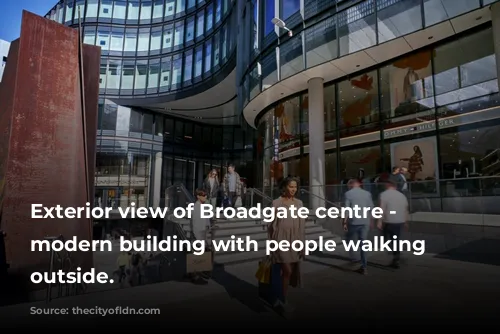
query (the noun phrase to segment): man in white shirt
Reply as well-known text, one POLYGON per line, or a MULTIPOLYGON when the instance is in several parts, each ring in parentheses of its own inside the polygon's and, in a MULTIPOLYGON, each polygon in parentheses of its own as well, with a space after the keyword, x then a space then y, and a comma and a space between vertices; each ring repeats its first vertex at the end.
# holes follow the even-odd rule
MULTIPOLYGON (((380 206, 383 211, 383 217, 377 222, 377 228, 383 231, 384 240, 394 240, 395 235, 397 241, 400 237, 404 225, 407 227, 409 215, 408 206, 408 201, 405 195, 397 190, 396 189, 396 184, 390 180, 386 180, 386 190, 380 194, 380 206)), ((395 268, 399 268, 400 254, 400 249, 393 249, 393 259, 391 266, 395 268)))

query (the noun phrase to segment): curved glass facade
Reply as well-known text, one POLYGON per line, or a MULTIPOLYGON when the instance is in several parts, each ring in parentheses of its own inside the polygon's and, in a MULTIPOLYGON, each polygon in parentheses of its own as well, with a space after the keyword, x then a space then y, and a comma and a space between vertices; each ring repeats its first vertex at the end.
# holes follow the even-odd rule
MULTIPOLYGON (((325 157, 326 185, 342 184, 345 180, 362 175, 369 184, 378 176, 391 171, 392 166, 399 165, 409 168, 409 181, 449 179, 455 178, 458 167, 467 165, 467 176, 494 176, 500 173, 499 161, 500 101, 497 76, 497 63, 494 49, 492 28, 487 26, 450 41, 424 49, 339 81, 325 84, 324 91, 325 157), (418 150, 422 159, 416 161, 413 154, 418 150)), ((260 165, 258 183, 265 187, 274 185, 285 175, 295 175, 300 177, 304 186, 308 185, 309 178, 308 115, 308 96, 306 91, 277 103, 261 114, 258 124, 259 140, 257 154, 260 165)), ((328 198, 333 200, 337 194, 331 193, 328 198)))
POLYGON ((107 96, 129 97, 134 96, 153 96, 164 95, 191 88, 205 81, 210 82, 204 86, 204 90, 217 83, 210 79, 228 63, 234 53, 237 28, 236 11, 231 0, 196 1, 191 0, 66 0, 56 5, 47 17, 66 25, 75 26, 82 22, 84 43, 100 46, 102 57, 100 74, 100 93, 107 96))
POLYGON ((245 127, 215 125, 209 125, 152 111, 145 108, 120 105, 114 100, 127 101, 132 98, 135 106, 142 106, 141 99, 156 98, 154 103, 170 101, 197 94, 218 84, 233 70, 236 51, 237 18, 236 1, 229 0, 62 0, 45 17, 76 29, 81 24, 84 43, 101 47, 100 90, 95 187, 95 205, 113 207, 128 207, 132 201, 141 206, 157 206, 163 196, 162 190, 175 183, 184 183, 187 188, 194 191, 211 167, 222 168, 229 162, 236 163, 245 177, 245 162, 252 160, 253 132, 245 127))
POLYGON ((252 35, 245 39, 243 62, 238 64, 240 71, 240 107, 245 107, 249 101, 276 83, 309 68, 377 45, 437 24, 496 2, 496 0, 366 0, 362 1, 348 0, 311 0, 307 1, 291 0, 252 0, 247 18, 254 27, 252 35), (278 17, 285 21, 287 27, 293 31, 293 36, 289 37, 286 30, 275 27, 270 20, 274 17, 278 17))

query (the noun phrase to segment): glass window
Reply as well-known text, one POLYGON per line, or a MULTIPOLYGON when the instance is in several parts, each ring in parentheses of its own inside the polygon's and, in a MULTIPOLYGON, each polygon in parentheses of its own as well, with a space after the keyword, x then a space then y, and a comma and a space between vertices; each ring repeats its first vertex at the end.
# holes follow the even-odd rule
POLYGON ((102 123, 101 129, 104 130, 113 130, 113 132, 116 128, 117 118, 117 110, 116 106, 106 103, 103 108, 102 123))
POLYGON ((142 113, 133 109, 131 109, 130 120, 130 129, 129 127, 130 132, 138 132, 138 133, 142 132, 142 120, 143 116, 142 113))
POLYGON ((197 14, 196 34, 196 36, 197 38, 203 35, 204 33, 204 12, 202 11, 197 14))
POLYGON ((264 56, 261 64, 262 70, 262 90, 265 90, 270 87, 278 81, 277 72, 277 52, 270 52, 264 56))
MULTIPOLYGON (((487 176, 497 176, 500 172, 500 142, 498 134, 500 131, 500 126, 497 121, 480 127, 476 124, 473 126, 461 126, 441 131, 439 138, 440 143, 441 179, 448 179, 487 176)), ((445 191, 453 190, 463 197, 467 189, 472 192, 476 189, 472 180, 467 186, 462 183, 450 183, 445 191)), ((424 166, 428 162, 424 160, 424 166)))
POLYGON ((154 117, 154 125, 155 131, 154 129, 154 134, 158 136, 163 136, 164 130, 164 123, 163 118, 161 115, 155 114, 154 117))
POLYGON ((154 60, 150 60, 149 66, 148 85, 148 89, 150 88, 154 88, 158 87, 158 84, 160 76, 160 64, 159 59, 152 59, 154 60))
POLYGON ((135 66, 134 62, 126 61, 124 63, 121 82, 121 89, 133 89, 135 67, 135 66))
POLYGON ((162 18, 163 18, 164 10, 164 0, 155 0, 153 4, 153 16, 152 14, 153 19, 162 18))
POLYGON ((193 56, 192 52, 188 52, 190 53, 186 53, 185 57, 184 70, 184 82, 186 82, 191 81, 192 77, 193 56))
POLYGON ((141 28, 139 31, 137 51, 142 52, 147 52, 149 49, 149 44, 150 32, 149 28, 141 28))
POLYGON ((222 32, 220 34, 222 42, 221 45, 221 55, 223 63, 226 59, 227 53, 227 45, 228 47, 227 38, 227 31, 228 31, 226 26, 222 26, 220 31, 222 32))
POLYGON ((375 7, 374 0, 368 0, 339 13, 337 17, 339 32, 340 55, 343 56, 367 48, 376 44, 376 34, 375 7))
POLYGON ((170 80, 171 64, 170 57, 166 58, 162 59, 161 67, 160 86, 161 87, 169 87, 170 85, 170 80))
POLYGON ((109 61, 107 75, 107 89, 119 89, 120 87, 121 64, 121 60, 116 60, 110 59, 109 61))
POLYGON ((251 44, 255 54, 256 56, 259 52, 259 37, 258 33, 259 29, 259 1, 257 0, 253 0, 251 4, 252 4, 253 9, 252 13, 252 17, 253 31, 251 44))
POLYGON ((306 29, 305 34, 306 62, 307 69, 331 60, 337 58, 338 54, 338 45, 336 23, 336 16, 331 16, 318 23, 306 29))
POLYGON ((300 0, 281 0, 282 15, 282 19, 285 20, 292 16, 294 14, 300 11, 300 0))
POLYGON ((175 11, 175 0, 166 0, 165 11, 165 17, 168 17, 174 15, 175 11))
POLYGON ((379 103, 378 80, 376 71, 372 71, 343 81, 338 84, 339 112, 340 123, 338 128, 346 130, 341 132, 340 136, 350 136, 361 133, 374 131, 379 129, 379 103))
POLYGON ((174 40, 174 46, 179 46, 183 44, 184 32, 184 21, 180 21, 175 23, 174 40))
POLYGON ((216 33, 213 39, 213 52, 214 56, 213 65, 215 67, 219 65, 220 53, 219 55, 220 40, 219 33, 216 33))
POLYGON ((73 10, 74 4, 71 0, 71 2, 66 2, 65 20, 66 23, 70 23, 72 20, 73 14, 73 10))
POLYGON ((477 8, 479 8, 479 0, 424 0, 424 4, 425 22, 426 26, 430 26, 443 21, 449 19, 477 8))
POLYGON ((182 58, 179 57, 179 58, 173 60, 172 73, 172 86, 176 85, 181 83, 182 71, 182 58))
POLYGON ((324 97, 325 125, 324 127, 325 131, 325 140, 332 140, 336 138, 335 134, 336 126, 336 113, 335 92, 336 86, 334 85, 324 86, 324 97))
MULTIPOLYGON (((113 13, 113 19, 121 20, 125 20, 126 16, 126 8, 127 4, 126 1, 119 1, 115 0, 114 4, 113 13)), ((109 13, 104 13, 105 9, 101 9, 103 14, 107 14, 109 13)), ((112 10, 107 10, 107 12, 110 12, 112 10)))
POLYGON ((98 29, 97 36, 97 45, 101 47, 101 50, 105 51, 109 50, 110 33, 109 28, 110 27, 104 27, 100 26, 98 29))
MULTIPOLYGON (((380 146, 378 145, 351 148, 347 149, 343 148, 340 155, 340 179, 345 180, 353 178, 360 178, 369 180, 363 182, 369 185, 371 180, 384 171, 382 164, 382 156, 380 146)), ((375 189, 366 189, 373 194, 374 194, 375 189)))
POLYGON ((128 12, 127 19, 130 20, 138 20, 139 16, 139 4, 138 0, 129 0, 128 5, 128 12))
POLYGON ((159 27, 154 27, 151 34, 151 41, 150 50, 152 51, 157 50, 161 50, 162 32, 162 28, 161 26, 159 27))
POLYGON ((142 0, 141 4, 140 19, 142 21, 148 21, 151 19, 152 13, 152 1, 142 0))
POLYGON ((82 18, 82 22, 83 21, 85 13, 85 0, 77 0, 76 3, 75 8, 74 21, 77 22, 79 18, 82 18))
POLYGON ((195 55, 195 77, 199 77, 202 75, 203 61, 203 51, 202 47, 198 47, 196 50, 195 55))
MULTIPOLYGON (((102 2, 101 0, 99 11, 99 18, 110 19, 111 19, 113 11, 113 2, 110 0, 103 0, 102 2)), ((115 6, 117 6, 116 3, 115 6)))
POLYGON ((268 35, 272 32, 274 32, 274 24, 270 21, 276 16, 275 13, 275 0, 264 0, 263 2, 265 7, 264 8, 264 36, 268 35))
POLYGON ((302 44, 302 38, 301 33, 295 35, 281 46, 280 49, 281 79, 284 79, 297 73, 304 69, 302 44))
POLYGON ((105 89, 106 87, 106 79, 107 65, 106 60, 103 60, 104 62, 100 64, 100 71, 99 88, 101 89, 105 89))
POLYGON ((290 148, 294 146, 299 138, 300 134, 300 116, 301 110, 298 96, 278 104, 275 109, 275 115, 277 118, 277 124, 278 132, 276 135, 279 140, 279 152, 290 148))
POLYGON ((153 122, 154 118, 152 114, 146 113, 143 114, 143 119, 142 132, 146 134, 153 134, 153 122))
POLYGON ((95 45, 96 35, 96 28, 94 27, 85 27, 84 34, 84 38, 83 42, 87 44, 94 45, 95 45))
POLYGON ((125 36, 125 42, 124 51, 133 52, 137 51, 136 50, 137 40, 137 30, 135 29, 126 29, 125 36))
POLYGON ((420 121, 422 120, 434 120, 434 93, 432 75, 431 56, 431 52, 427 51, 423 51, 400 59, 391 64, 380 69, 380 85, 381 113, 385 121, 385 128, 393 127, 405 124, 410 120, 420 121))
POLYGON ((181 13, 185 11, 185 0, 177 0, 176 11, 177 14, 181 13))
POLYGON ((215 3, 215 24, 218 24, 220 22, 221 16, 221 9, 222 3, 221 5, 221 0, 216 0, 215 3))
POLYGON ((211 70, 212 46, 211 41, 206 41, 205 44, 205 56, 204 73, 206 73, 210 71, 211 70))
POLYGON ((192 16, 187 19, 186 32, 186 43, 192 41, 194 38, 194 33, 195 25, 194 16, 192 16))
POLYGON ((98 0, 87 0, 87 3, 86 18, 97 18, 98 10, 98 0))
POLYGON ((464 109, 466 104, 471 104, 466 110, 477 110, 477 100, 468 102, 465 101, 489 95, 498 92, 498 84, 496 78, 496 61, 494 51, 492 29, 487 29, 473 35, 466 36, 460 39, 436 48, 434 58, 434 74, 436 100, 437 106, 447 106, 443 112, 449 112, 455 108, 464 109), (459 105, 451 105, 455 103, 459 103, 459 105))
POLYGON ((123 48, 124 40, 124 30, 123 28, 119 28, 113 27, 112 30, 111 37, 110 50, 113 51, 117 51, 122 52, 123 48))
POLYGON ((206 29, 204 30, 209 31, 213 26, 213 5, 211 4, 207 6, 206 15, 206 29))
POLYGON ((195 7, 196 5, 196 0, 187 0, 187 9, 190 9, 195 7))
POLYGON ((377 1, 377 18, 379 43, 381 43, 416 31, 422 28, 422 23, 421 0, 391 1, 385 0, 387 1, 377 1))
POLYGON ((145 89, 146 87, 146 81, 148 68, 146 60, 138 60, 136 64, 135 80, 135 84, 134 89, 145 89))
POLYGON ((163 49, 167 49, 172 47, 173 43, 172 26, 170 25, 166 25, 165 27, 164 25, 163 38, 163 49))

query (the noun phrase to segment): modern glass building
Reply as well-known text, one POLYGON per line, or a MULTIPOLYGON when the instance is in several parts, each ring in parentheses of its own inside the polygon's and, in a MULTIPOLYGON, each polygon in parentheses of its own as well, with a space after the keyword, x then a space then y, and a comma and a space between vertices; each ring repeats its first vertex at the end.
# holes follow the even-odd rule
POLYGON ((479 188, 472 177, 491 176, 493 185, 480 188, 494 193, 500 173, 500 103, 498 84, 500 17, 499 5, 487 0, 439 0, 285 1, 246 1, 247 16, 246 24, 256 28, 247 30, 246 45, 237 44, 245 50, 238 65, 240 106, 248 123, 258 129, 257 156, 259 169, 254 182, 262 187, 272 187, 282 176, 297 175, 303 184, 332 200, 340 193, 320 189, 322 185, 338 185, 350 178, 358 177, 369 183, 395 166, 408 167, 410 181, 423 181, 412 190, 428 195, 444 192, 439 180, 470 178, 471 182, 452 183, 450 192, 466 193, 479 188), (271 17, 280 17, 293 32, 293 36, 272 24, 271 17))
POLYGON ((81 24, 84 43, 100 46, 102 55, 101 63, 97 153, 97 166, 95 180, 96 192, 95 203, 100 206, 125 207, 134 202, 142 206, 155 206, 159 204, 167 187, 176 183, 183 183, 191 191, 198 187, 211 168, 219 168, 222 174, 227 163, 236 164, 242 177, 250 178, 255 130, 243 123, 237 108, 237 91, 235 83, 236 44, 238 26, 236 1, 227 0, 199 1, 193 0, 127 0, 66 0, 60 2, 47 14, 48 18, 75 28, 81 24))
MULTIPOLYGON (((158 205, 165 187, 180 181, 193 191, 212 166, 219 168, 232 161, 255 188, 273 187, 284 175, 295 175, 301 178, 302 185, 312 187, 341 184, 347 178, 358 177, 370 182, 396 165, 408 167, 410 181, 429 181, 420 191, 431 193, 440 192, 432 183, 440 180, 500 175, 500 103, 497 76, 500 52, 500 8, 491 0, 222 0, 65 0, 58 3, 46 17, 75 28, 81 23, 85 43, 101 46, 102 53, 96 184, 96 201, 102 205, 126 205, 131 201, 152 205, 158 205), (270 22, 275 17, 282 19, 292 34, 270 22)), ((465 183, 458 186, 466 190, 472 185, 465 183)))

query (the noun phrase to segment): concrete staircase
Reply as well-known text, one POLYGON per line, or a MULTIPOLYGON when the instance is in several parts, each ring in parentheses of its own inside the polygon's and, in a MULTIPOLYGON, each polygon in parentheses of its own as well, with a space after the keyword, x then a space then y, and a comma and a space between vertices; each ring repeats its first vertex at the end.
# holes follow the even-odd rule
MULTIPOLYGON (((267 238, 267 223, 261 220, 249 219, 220 219, 216 221, 211 237, 212 240, 230 240, 233 235, 237 238, 245 239, 247 236, 258 242, 258 251, 243 252, 237 251, 220 251, 215 254, 215 262, 222 264, 233 264, 250 261, 265 257, 265 245, 267 238)), ((322 223, 315 217, 310 217, 306 222, 306 239, 318 241, 321 236, 325 240, 333 240, 338 244, 341 242, 340 237, 334 234, 324 227, 322 223)), ((176 223, 180 224, 188 237, 190 234, 190 225, 188 220, 176 220, 176 223)))

